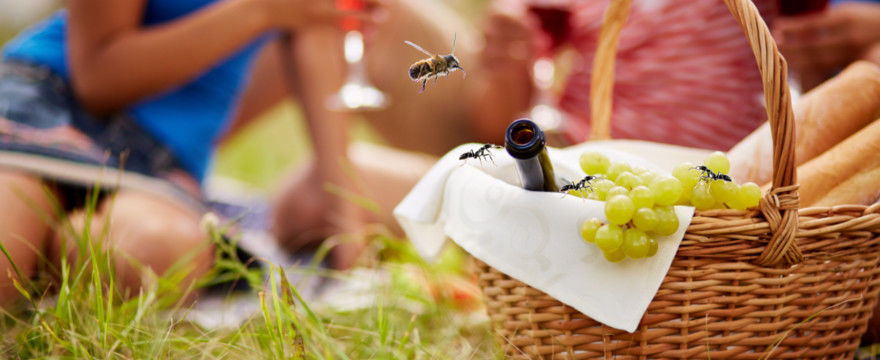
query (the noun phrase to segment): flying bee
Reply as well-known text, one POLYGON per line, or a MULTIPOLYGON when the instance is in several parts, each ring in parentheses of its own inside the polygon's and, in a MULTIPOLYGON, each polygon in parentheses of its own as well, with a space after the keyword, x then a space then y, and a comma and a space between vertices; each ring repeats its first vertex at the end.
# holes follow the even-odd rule
POLYGON ((461 154, 458 160, 466 160, 469 158, 479 159, 482 165, 482 158, 488 158, 494 165, 494 159, 492 155, 489 151, 490 148, 500 148, 502 147, 492 144, 485 144, 479 148, 475 150, 470 150, 461 154))
POLYGON ((409 71, 409 75, 412 80, 416 82, 421 82, 421 89, 418 93, 422 93, 425 89, 428 79, 434 78, 434 85, 440 76, 445 76, 456 69, 462 71, 464 77, 466 77, 466 73, 460 65, 458 59, 454 56, 455 44, 455 37, 454 37, 452 49, 452 53, 448 55, 437 55, 427 51, 419 46, 409 41, 405 41, 405 43, 426 54, 431 57, 426 59, 420 60, 410 66, 409 71))
POLYGON ((588 190, 591 192, 593 191, 590 182, 595 179, 598 179, 598 177, 590 175, 588 175, 576 183, 572 182, 563 186, 560 190, 560 192, 566 193, 570 191, 579 191, 588 190))

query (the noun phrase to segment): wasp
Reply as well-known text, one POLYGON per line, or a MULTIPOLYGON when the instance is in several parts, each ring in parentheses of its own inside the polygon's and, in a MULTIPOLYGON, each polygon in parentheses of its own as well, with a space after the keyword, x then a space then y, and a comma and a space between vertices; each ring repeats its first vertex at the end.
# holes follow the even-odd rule
POLYGON ((426 84, 429 79, 433 78, 435 85, 439 76, 445 76, 457 69, 462 71, 464 77, 466 77, 466 73, 460 65, 458 59, 454 56, 455 44, 455 38, 454 36, 452 51, 449 55, 437 55, 432 53, 409 41, 405 41, 405 43, 426 54, 431 57, 426 59, 420 60, 410 66, 409 71, 409 75, 412 80, 416 82, 421 82, 421 90, 418 92, 421 93, 425 90, 426 84))
POLYGON ((500 148, 502 147, 492 144, 485 144, 479 148, 475 150, 470 150, 461 154, 458 160, 465 160, 469 158, 479 159, 482 165, 482 158, 488 158, 494 165, 494 159, 489 149, 494 148, 500 148))
POLYGON ((584 190, 588 190, 592 192, 592 188, 590 182, 595 179, 598 179, 598 177, 590 175, 588 175, 576 183, 572 182, 563 186, 559 191, 565 193, 571 190, 577 191, 584 190))
POLYGON ((700 165, 692 168, 701 172, 700 180, 707 182, 711 180, 722 180, 728 182, 732 181, 732 178, 725 174, 721 173, 716 173, 704 165, 700 165))

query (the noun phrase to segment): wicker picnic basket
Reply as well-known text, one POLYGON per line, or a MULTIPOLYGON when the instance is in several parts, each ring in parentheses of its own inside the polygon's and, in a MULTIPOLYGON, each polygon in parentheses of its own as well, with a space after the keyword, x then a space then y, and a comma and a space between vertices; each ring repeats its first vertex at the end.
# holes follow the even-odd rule
MULTIPOLYGON (((553 298, 478 261, 479 280, 499 342, 508 356, 515 359, 673 359, 694 358, 717 359, 820 359, 852 357, 877 302, 880 279, 880 206, 847 205, 799 209, 794 158, 794 125, 785 62, 761 17, 750 0, 723 0, 746 33, 761 72, 774 146, 774 170, 772 187, 761 200, 758 211, 721 210, 696 211, 670 269, 634 334, 607 327, 553 298)), ((612 0, 605 17, 594 65, 592 89, 593 138, 608 139, 613 65, 617 38, 629 8, 629 0, 612 0)))

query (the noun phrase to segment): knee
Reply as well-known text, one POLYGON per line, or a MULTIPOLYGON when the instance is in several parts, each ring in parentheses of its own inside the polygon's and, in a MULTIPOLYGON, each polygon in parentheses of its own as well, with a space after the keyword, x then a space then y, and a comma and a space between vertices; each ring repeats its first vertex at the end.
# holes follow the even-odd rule
POLYGON ((107 241, 114 261, 117 278, 124 289, 134 290, 154 280, 158 276, 184 274, 183 282, 180 287, 185 288, 209 272, 213 258, 213 247, 209 239, 200 227, 198 214, 169 203, 165 200, 136 195, 119 195, 112 206, 112 210, 105 209, 110 222, 107 241))
POLYGON ((5 307, 21 297, 13 282, 18 281, 26 287, 31 276, 36 272, 38 261, 43 251, 45 240, 49 232, 51 219, 53 215, 49 194, 44 191, 42 182, 37 178, 21 174, 0 171, 0 228, 0 241, 10 258, 0 252, 0 307, 5 307))

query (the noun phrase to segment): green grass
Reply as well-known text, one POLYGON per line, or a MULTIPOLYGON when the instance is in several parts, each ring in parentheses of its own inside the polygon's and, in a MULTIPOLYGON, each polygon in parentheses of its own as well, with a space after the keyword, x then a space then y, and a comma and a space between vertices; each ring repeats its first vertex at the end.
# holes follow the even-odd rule
MULTIPOLYGON (((24 310, 3 312, 0 323, 4 335, 0 343, 0 358, 141 359, 153 358, 188 359, 385 359, 398 358, 481 359, 499 356, 487 324, 457 309, 454 304, 434 299, 410 276, 415 268, 429 277, 445 274, 460 274, 466 259, 459 250, 452 249, 436 264, 429 265, 418 258, 406 242, 386 236, 377 236, 370 247, 378 260, 373 265, 390 273, 391 281, 374 289, 377 301, 357 310, 345 311, 319 306, 313 307, 302 299, 296 287, 286 281, 281 268, 271 265, 268 277, 256 270, 248 270, 234 255, 234 246, 218 240, 224 229, 211 230, 217 251, 215 272, 223 271, 251 284, 262 310, 237 328, 208 329, 183 319, 191 307, 179 299, 216 279, 216 273, 195 287, 180 288, 184 272, 173 268, 136 296, 124 296, 117 289, 109 255, 94 246, 87 229, 76 234, 78 255, 75 261, 62 260, 61 268, 45 271, 54 275, 16 284, 27 304, 24 310), (233 258, 220 260, 223 253, 233 258), (47 291, 49 282, 56 283, 47 291)), ((314 272, 315 276, 342 276, 328 270, 314 272)), ((87 209, 94 207, 98 197, 90 197, 87 209)), ((61 225, 61 231, 72 231, 70 225, 61 225)))

